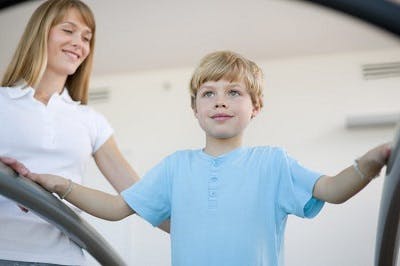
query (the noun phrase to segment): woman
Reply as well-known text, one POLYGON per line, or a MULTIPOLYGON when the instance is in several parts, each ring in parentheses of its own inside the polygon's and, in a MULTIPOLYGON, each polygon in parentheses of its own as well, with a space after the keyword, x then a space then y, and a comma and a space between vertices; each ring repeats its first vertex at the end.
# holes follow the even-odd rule
MULTIPOLYGON (((0 119, 2 126, 0 133, 0 160, 13 168, 21 174, 27 174, 30 170, 34 172, 46 172, 70 177, 75 182, 81 183, 86 163, 92 156, 102 173, 119 193, 138 179, 137 175, 122 156, 115 142, 112 129, 104 117, 87 107, 88 87, 92 64, 96 30, 94 17, 89 7, 79 0, 48 0, 39 6, 33 14, 28 23, 13 57, 2 80, 0 90, 0 119)), ((84 261, 82 250, 56 228, 30 212, 22 212, 14 202, 0 196, 0 265, 13 265, 14 261, 35 262, 44 265, 50 264, 69 265, 82 265, 84 261)))

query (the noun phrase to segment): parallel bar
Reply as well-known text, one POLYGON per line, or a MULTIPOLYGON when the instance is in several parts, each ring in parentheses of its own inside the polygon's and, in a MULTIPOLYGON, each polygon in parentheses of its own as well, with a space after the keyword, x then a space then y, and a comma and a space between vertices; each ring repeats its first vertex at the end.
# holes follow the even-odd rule
POLYGON ((26 207, 37 214, 44 219, 58 227, 62 231, 73 241, 82 248, 87 250, 101 265, 119 266, 123 266, 127 265, 99 233, 90 225, 67 206, 60 200, 40 186, 25 177, 17 176, 11 169, 0 162, 0 194, 26 207))
POLYGON ((24 2, 31 1, 29 0, 0 0, 0 10, 6 8, 19 4, 24 2))
POLYGON ((325 6, 348 14, 358 18, 369 23, 373 24, 390 32, 400 37, 400 5, 388 1, 380 0, 302 0, 325 6))
POLYGON ((377 235, 376 236, 375 259, 375 266, 396 266, 398 256, 400 232, 399 228, 400 214, 400 138, 400 134, 397 135, 397 143, 392 152, 387 168, 387 172, 383 189, 379 215, 377 235))

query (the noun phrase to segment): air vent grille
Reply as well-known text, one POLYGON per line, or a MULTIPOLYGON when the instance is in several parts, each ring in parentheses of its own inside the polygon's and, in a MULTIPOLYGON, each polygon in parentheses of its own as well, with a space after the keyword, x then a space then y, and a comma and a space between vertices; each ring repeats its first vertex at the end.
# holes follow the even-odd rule
POLYGON ((395 77, 400 77, 400 61, 398 62, 392 62, 380 63, 368 64, 362 65, 362 70, 364 79, 368 80, 379 79, 395 77))
POLYGON ((393 127, 399 124, 400 124, 400 112, 398 113, 375 114, 365 115, 356 115, 348 116, 346 120, 346 126, 348 129, 363 128, 374 128, 389 127, 393 127))
POLYGON ((89 100, 88 100, 90 104, 102 103, 107 102, 110 100, 110 91, 108 87, 102 87, 100 88, 93 88, 89 90, 89 94, 88 96, 89 100))

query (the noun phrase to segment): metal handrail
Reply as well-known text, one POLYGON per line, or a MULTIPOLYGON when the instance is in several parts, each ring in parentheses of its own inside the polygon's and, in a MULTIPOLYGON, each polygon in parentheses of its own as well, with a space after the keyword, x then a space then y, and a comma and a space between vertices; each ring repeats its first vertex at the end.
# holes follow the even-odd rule
POLYGON ((378 226, 376 238, 375 257, 375 266, 396 266, 398 257, 400 230, 399 226, 400 218, 400 133, 397 137, 397 141, 390 158, 387 167, 387 171, 382 192, 378 222, 378 226))
POLYGON ((12 169, 0 162, 0 194, 26 207, 44 219, 57 227, 79 246, 84 249, 96 259, 101 265, 120 266, 127 265, 99 233, 89 224, 59 199, 34 182, 24 177, 17 175, 12 169))

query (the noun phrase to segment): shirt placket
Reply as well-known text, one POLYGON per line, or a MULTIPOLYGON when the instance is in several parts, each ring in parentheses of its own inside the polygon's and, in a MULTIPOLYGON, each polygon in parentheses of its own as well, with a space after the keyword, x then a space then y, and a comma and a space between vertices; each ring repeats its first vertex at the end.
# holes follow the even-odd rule
POLYGON ((216 159, 212 159, 211 173, 208 180, 208 209, 212 210, 216 210, 218 206, 218 198, 219 178, 219 170, 220 162, 216 159))
POLYGON ((50 105, 43 107, 44 130, 44 133, 43 144, 46 149, 54 149, 55 147, 55 122, 54 113, 50 105))

